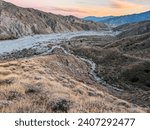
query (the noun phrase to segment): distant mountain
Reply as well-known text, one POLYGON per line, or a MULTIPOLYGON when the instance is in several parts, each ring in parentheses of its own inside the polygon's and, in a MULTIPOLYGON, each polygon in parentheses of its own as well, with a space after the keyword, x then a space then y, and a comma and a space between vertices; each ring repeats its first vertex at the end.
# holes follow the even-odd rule
POLYGON ((91 16, 83 18, 83 20, 90 21, 98 22, 102 22, 111 18, 114 18, 114 16, 112 16, 100 17, 91 16))
POLYGON ((82 18, 85 20, 89 21, 100 22, 104 23, 108 25, 115 26, 117 26, 129 23, 139 22, 143 21, 150 20, 150 11, 148 11, 143 13, 137 14, 127 15, 123 16, 119 16, 113 17, 114 16, 102 17, 93 17, 93 16, 82 18))
POLYGON ((29 8, 22 8, 7 2, 0 0, 0 40, 17 38, 23 36, 27 35, 40 34, 54 33, 61 32, 66 32, 81 31, 85 31, 92 30, 96 31, 104 29, 108 28, 107 27, 105 24, 101 23, 96 23, 85 21, 73 16, 67 16, 57 15, 50 13, 48 13, 33 9, 29 8))

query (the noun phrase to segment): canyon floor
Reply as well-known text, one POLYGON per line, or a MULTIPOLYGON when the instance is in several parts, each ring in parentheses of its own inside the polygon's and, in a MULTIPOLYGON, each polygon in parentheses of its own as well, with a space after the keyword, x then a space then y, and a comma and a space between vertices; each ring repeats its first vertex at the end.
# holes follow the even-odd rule
POLYGON ((148 42, 149 33, 142 36, 120 39, 115 36, 120 32, 107 32, 103 33, 97 32, 78 32, 76 33, 67 33, 43 35, 28 36, 21 39, 0 41, 0 97, 0 112, 132 112, 150 112, 150 60, 148 42), (140 52, 136 50, 140 48, 140 52), (137 45, 135 43, 138 39, 137 45), (134 44, 131 44, 133 40, 134 44))

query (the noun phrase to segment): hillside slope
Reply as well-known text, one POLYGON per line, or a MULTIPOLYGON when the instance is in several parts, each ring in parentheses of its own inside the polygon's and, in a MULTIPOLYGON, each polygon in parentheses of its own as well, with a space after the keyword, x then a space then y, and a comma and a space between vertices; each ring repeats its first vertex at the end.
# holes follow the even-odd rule
POLYGON ((21 59, 16 61, 12 61, 0 63, 0 112, 18 112, 16 113, 23 112, 147 112, 147 109, 144 109, 129 103, 127 101, 121 100, 107 93, 102 87, 98 86, 89 78, 88 73, 88 66, 82 61, 76 57, 72 56, 60 55, 53 54, 53 55, 37 57, 28 59, 21 59))
POLYGON ((107 28, 107 26, 103 24, 87 22, 73 16, 67 16, 55 15, 51 13, 48 13, 33 9, 22 8, 14 5, 10 3, 5 2, 1 0, 0 3, 0 28, 0 39, 4 39, 17 38, 21 36, 27 35, 38 34, 43 34, 61 32, 80 31, 86 30, 84 31, 93 30, 101 30, 107 28))
POLYGON ((121 38, 135 35, 142 35, 146 33, 149 33, 150 31, 150 20, 146 21, 140 22, 135 23, 127 24, 125 24, 114 28, 113 30, 116 31, 120 31, 121 33, 117 36, 121 38))
POLYGON ((108 37, 104 39, 99 37, 84 38, 80 37, 79 41, 82 39, 82 40, 81 44, 80 41, 78 46, 74 43, 76 45, 72 46, 73 42, 69 47, 74 53, 76 55, 77 55, 88 58, 88 59, 92 59, 92 61, 96 63, 97 69, 96 67, 95 73, 100 77, 107 83, 108 83, 112 86, 116 87, 124 91, 119 94, 119 92, 115 93, 111 93, 116 96, 117 95, 122 99, 128 100, 128 101, 139 105, 143 107, 149 107, 150 105, 150 65, 150 31, 148 28, 150 23, 147 21, 144 22, 137 23, 135 24, 122 26, 117 28, 117 29, 124 30, 124 32, 123 32, 114 38, 110 39, 108 37))

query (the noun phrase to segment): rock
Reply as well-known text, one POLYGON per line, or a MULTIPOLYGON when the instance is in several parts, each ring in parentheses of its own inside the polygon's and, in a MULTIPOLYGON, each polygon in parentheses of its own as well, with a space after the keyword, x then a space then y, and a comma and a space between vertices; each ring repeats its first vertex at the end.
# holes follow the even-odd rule
POLYGON ((33 94, 40 93, 42 90, 40 86, 36 86, 32 85, 34 86, 30 85, 26 87, 25 92, 27 94, 33 94))
POLYGON ((90 96, 97 96, 97 93, 93 91, 89 91, 88 94, 90 96))
POLYGON ((47 107, 50 108, 51 108, 52 112, 60 112, 67 113, 70 108, 71 102, 65 99, 61 98, 59 99, 53 100, 49 102, 48 101, 47 107))
POLYGON ((52 52, 52 54, 63 55, 65 54, 64 50, 63 50, 60 48, 55 48, 52 52))

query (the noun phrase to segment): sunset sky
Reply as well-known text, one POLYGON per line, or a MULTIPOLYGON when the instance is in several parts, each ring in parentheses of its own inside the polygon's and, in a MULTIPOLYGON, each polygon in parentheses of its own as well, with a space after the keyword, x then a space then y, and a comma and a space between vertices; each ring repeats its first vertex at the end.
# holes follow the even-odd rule
POLYGON ((74 15, 79 17, 92 16, 105 16, 116 15, 114 16, 120 15, 136 13, 142 12, 150 10, 150 0, 4 0, 15 4, 24 7, 28 7, 37 9, 58 14, 67 15, 74 15))

